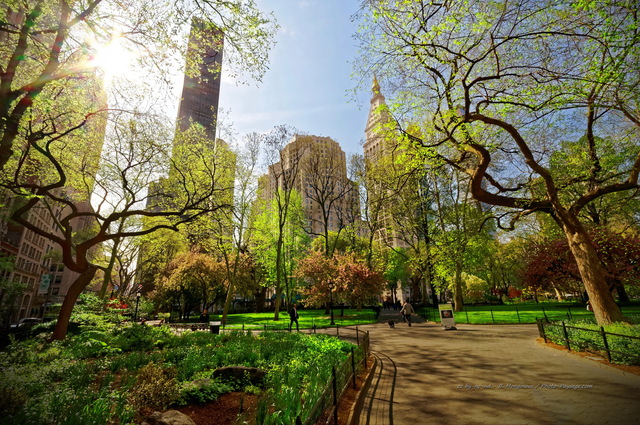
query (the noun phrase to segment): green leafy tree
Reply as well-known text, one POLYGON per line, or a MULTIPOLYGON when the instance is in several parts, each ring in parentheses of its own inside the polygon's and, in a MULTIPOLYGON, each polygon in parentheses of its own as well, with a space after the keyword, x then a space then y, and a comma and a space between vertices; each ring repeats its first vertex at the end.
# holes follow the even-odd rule
MULTIPOLYGON (((135 56, 135 66, 145 77, 145 81, 156 85, 156 90, 170 90, 170 75, 165 71, 182 65, 182 57, 176 53, 184 50, 188 39, 186 24, 196 17, 219 29, 225 38, 225 66, 235 75, 246 74, 259 80, 267 68, 267 55, 277 28, 271 16, 260 11, 253 1, 231 1, 209 0, 195 2, 185 1, 157 1, 151 7, 144 1, 119 2, 104 0, 95 0, 84 2, 62 2, 53 0, 35 1, 12 1, 5 3, 0 11, 0 133, 0 170, 9 161, 15 148, 22 149, 24 126, 42 96, 50 98, 61 87, 76 92, 86 86, 84 79, 93 73, 96 65, 94 58, 103 46, 117 42, 135 56)), ((33 132, 31 137, 40 140, 64 135, 68 130, 58 126, 42 132, 33 132)), ((84 110, 74 117, 69 115, 70 127, 82 128, 84 119, 89 110, 84 110)), ((191 58, 186 68, 188 73, 193 74, 203 58, 191 58)))
POLYGON ((160 229, 179 230, 181 226, 209 212, 230 206, 212 200, 224 200, 224 196, 215 197, 227 189, 218 184, 219 172, 215 155, 200 143, 185 144, 180 149, 168 150, 171 144, 170 131, 157 117, 137 116, 137 123, 126 119, 107 141, 109 148, 103 157, 103 164, 96 180, 97 188, 94 193, 97 209, 80 208, 74 193, 65 189, 65 169, 58 156, 43 146, 39 146, 40 162, 46 161, 59 173, 57 180, 37 181, 19 170, 29 165, 29 152, 25 151, 15 173, 3 175, 2 184, 21 194, 26 200, 12 212, 12 219, 26 228, 60 246, 64 266, 79 274, 65 296, 53 335, 54 339, 64 339, 71 312, 78 296, 91 282, 100 266, 92 261, 92 253, 97 246, 106 241, 150 234, 160 229), (52 231, 29 221, 29 213, 35 207, 47 213, 56 225, 52 231), (143 227, 132 229, 118 224, 137 217, 145 219, 143 227), (149 189, 150 184, 159 177, 161 170, 166 170, 167 177, 158 181, 149 189), (174 190, 180 186, 180 193, 174 190))
POLYGON ((175 299, 183 300, 183 314, 187 313, 197 306, 207 309, 215 303, 223 300, 227 289, 226 268, 224 262, 220 261, 205 253, 190 251, 176 256, 169 265, 168 274, 160 284, 158 291, 172 295, 175 299))
MULTIPOLYGON (((63 339, 76 298, 92 280, 99 266, 90 260, 96 246, 106 241, 152 233, 160 229, 178 230, 180 226, 208 213, 231 205, 223 195, 221 165, 212 154, 203 131, 196 127, 180 137, 181 143, 172 144, 173 132, 156 99, 171 90, 168 69, 184 62, 180 53, 187 44, 187 25, 194 17, 206 23, 198 31, 216 27, 225 38, 225 63, 235 70, 259 79, 266 68, 266 57, 276 28, 252 1, 159 2, 150 7, 145 3, 136 1, 125 4, 108 1, 75 3, 46 1, 12 2, 1 10, 0 46, 0 152, 1 184, 23 200, 12 212, 13 220, 60 246, 65 267, 80 274, 70 288, 62 306, 53 338, 63 339), (113 108, 106 114, 106 96, 90 56, 100 54, 102 44, 118 41, 136 57, 136 69, 146 76, 135 85, 128 80, 114 86, 113 108), (55 231, 47 231, 27 220, 31 208, 40 208, 49 214, 56 227, 55 231), (143 229, 119 231, 119 224, 135 216, 145 217, 143 229), (109 124, 100 174, 96 177, 107 117, 109 124), (93 191, 99 205, 95 212, 85 206, 93 191)), ((185 72, 191 76, 207 59, 195 54, 187 59, 185 72)))
POLYGON ((286 262, 286 249, 285 240, 291 232, 295 232, 296 222, 300 216, 301 207, 296 208, 297 205, 301 205, 300 195, 296 191, 295 186, 300 167, 300 161, 304 154, 304 150, 294 149, 285 149, 286 145, 296 133, 295 129, 284 125, 274 127, 272 131, 265 135, 265 144, 267 148, 267 159, 271 176, 276 183, 276 188, 272 192, 271 213, 276 220, 273 228, 275 232, 273 241, 275 249, 274 264, 265 264, 274 271, 272 282, 275 287, 275 305, 274 320, 279 320, 279 313, 282 295, 288 288, 288 276, 286 262))
POLYGON ((281 201, 285 199, 285 194, 280 194, 270 201, 267 207, 255 218, 253 241, 256 259, 266 274, 266 284, 276 288, 276 297, 280 297, 283 292, 288 303, 295 298, 297 286, 302 283, 294 277, 297 260, 305 254, 310 242, 308 234, 304 230, 306 219, 302 204, 302 198, 296 190, 292 189, 288 195, 286 219, 281 231, 278 223, 279 217, 278 210, 279 206, 278 197, 281 201), (279 276, 282 280, 282 286, 279 292, 277 283, 279 276), (278 250, 278 242, 281 238, 282 246, 278 250))
POLYGON ((614 0, 599 2, 589 0, 559 4, 551 1, 481 2, 444 2, 384 0, 364 0, 363 5, 362 58, 358 63, 361 69, 387 76, 390 85, 397 88, 393 110, 401 130, 409 127, 403 123, 407 117, 425 124, 420 133, 406 132, 408 142, 425 152, 425 162, 435 157, 463 170, 469 175, 472 196, 479 201, 497 207, 511 223, 530 214, 547 212, 563 231, 576 262, 599 325, 623 320, 623 316, 608 290, 605 271, 599 261, 581 213, 592 202, 616 193, 629 193, 639 188, 640 156, 637 142, 640 129, 638 102, 640 38, 637 9, 632 2, 614 0), (569 174, 554 172, 550 164, 553 153, 562 150, 564 140, 577 140, 585 160, 569 174), (609 139, 619 153, 611 158, 605 145, 609 139))

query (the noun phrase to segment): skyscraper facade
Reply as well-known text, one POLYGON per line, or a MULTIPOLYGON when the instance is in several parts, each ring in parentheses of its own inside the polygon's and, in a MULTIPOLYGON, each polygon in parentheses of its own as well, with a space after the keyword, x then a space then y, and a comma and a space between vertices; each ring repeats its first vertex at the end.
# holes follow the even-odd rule
POLYGON ((379 83, 375 75, 372 86, 372 97, 370 101, 370 109, 365 130, 364 155, 369 184, 368 193, 370 226, 375 235, 375 239, 382 244, 395 248, 407 248, 407 235, 402 235, 397 231, 391 211, 395 203, 400 201, 395 197, 393 184, 387 185, 393 177, 395 156, 401 152, 398 145, 397 134, 384 97, 381 92, 379 83), (373 174, 378 174, 375 178, 373 174), (374 214, 373 209, 377 209, 374 214))
POLYGON ((283 149, 280 155, 281 161, 271 165, 267 175, 261 177, 260 185, 264 199, 272 199, 275 195, 275 191, 283 188, 283 179, 290 179, 292 187, 301 195, 303 208, 307 219, 306 230, 312 238, 328 231, 337 231, 355 223, 360 223, 359 197, 355 183, 347 178, 346 156, 338 143, 330 138, 311 135, 301 135, 297 134, 283 149))
POLYGON ((222 31, 198 19, 194 19, 192 23, 189 42, 186 57, 184 83, 177 118, 178 130, 185 131, 190 127, 191 123, 195 123, 203 127, 209 140, 215 141, 220 89, 224 38, 222 31))

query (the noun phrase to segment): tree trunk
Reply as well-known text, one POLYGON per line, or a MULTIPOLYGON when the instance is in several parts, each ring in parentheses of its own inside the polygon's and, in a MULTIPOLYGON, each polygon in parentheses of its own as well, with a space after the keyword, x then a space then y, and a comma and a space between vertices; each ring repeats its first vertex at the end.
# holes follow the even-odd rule
POLYGON ((463 311, 463 306, 462 283, 462 264, 458 261, 456 265, 454 289, 454 311, 459 312, 463 311))
POLYGON ((261 289, 254 294, 256 302, 256 306, 255 310, 256 313, 260 313, 264 312, 265 309, 266 297, 267 288, 263 286, 261 289))
POLYGON ((435 308, 438 308, 439 303, 438 294, 437 294, 435 286, 431 280, 429 283, 429 284, 431 291, 432 297, 432 301, 435 308))
POLYGON ((576 225, 570 231, 565 225, 564 229, 570 249, 575 258, 584 286, 589 296, 589 300, 591 304, 597 323, 601 326, 615 322, 623 321, 624 317, 621 311, 609 290, 606 280, 606 273, 588 236, 587 232, 580 225, 576 225))
POLYGON ((562 295, 559 290, 555 285, 556 284, 552 284, 552 286, 555 292, 556 296, 558 302, 562 302, 563 300, 562 295))
POLYGON ((223 309, 223 313, 221 321, 223 326, 224 325, 226 324, 227 315, 229 310, 229 307, 234 296, 235 286, 232 280, 229 280, 229 285, 228 290, 223 309))
POLYGON ((66 336, 71 314, 78 298, 85 288, 90 284, 98 269, 95 265, 89 265, 85 271, 81 273, 71 285, 65 297, 59 314, 57 323, 52 335, 51 340, 64 340, 66 336))
POLYGON ((610 286, 610 292, 614 293, 613 292, 614 289, 617 293, 619 302, 624 303, 628 303, 630 300, 623 283, 618 279, 613 279, 613 283, 610 286))
POLYGON ((282 289, 280 285, 279 284, 276 288, 276 297, 274 305, 275 309, 274 314, 274 321, 278 321, 279 319, 279 311, 281 304, 282 293, 282 289))

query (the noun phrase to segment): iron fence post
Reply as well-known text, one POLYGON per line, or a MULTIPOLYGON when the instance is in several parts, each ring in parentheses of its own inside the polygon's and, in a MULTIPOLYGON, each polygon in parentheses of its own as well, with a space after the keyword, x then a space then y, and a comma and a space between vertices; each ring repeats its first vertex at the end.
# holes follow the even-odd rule
POLYGON ((338 425, 338 402, 337 385, 336 370, 334 365, 332 368, 333 385, 334 405, 334 415, 333 413, 334 421, 334 425, 338 425))
POLYGON ((516 311, 518 319, 518 323, 521 323, 521 320, 519 314, 518 308, 516 306, 516 309, 515 307, 516 311))
POLYGON ((611 362, 612 360, 611 354, 606 336, 606 332, 604 330, 603 326, 600 326, 600 330, 603 340, 606 352, 607 352, 608 361, 611 362))
POLYGON ((355 350, 352 346, 351 351, 351 361, 352 365, 353 383, 353 388, 356 389, 356 375, 357 373, 355 363, 355 350))
POLYGON ((565 322, 563 321, 562 320, 563 336, 564 334, 565 343, 567 350, 571 351, 570 344, 567 331, 565 322))

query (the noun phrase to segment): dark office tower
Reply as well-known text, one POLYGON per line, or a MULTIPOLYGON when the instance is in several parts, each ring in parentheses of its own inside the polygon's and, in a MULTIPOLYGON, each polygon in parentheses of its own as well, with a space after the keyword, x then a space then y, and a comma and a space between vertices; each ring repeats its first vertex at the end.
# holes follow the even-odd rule
POLYGON ((199 19, 193 19, 186 59, 186 69, 182 94, 178 112, 178 127, 181 132, 188 129, 191 122, 199 124, 204 128, 207 136, 210 140, 215 141, 216 126, 221 79, 221 71, 223 51, 223 33, 216 27, 199 19))

